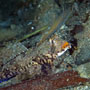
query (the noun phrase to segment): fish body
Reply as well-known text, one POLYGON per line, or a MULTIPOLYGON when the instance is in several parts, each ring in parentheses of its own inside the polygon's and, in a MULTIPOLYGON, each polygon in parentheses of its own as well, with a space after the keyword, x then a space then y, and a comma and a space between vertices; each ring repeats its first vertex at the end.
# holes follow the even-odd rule
POLYGON ((11 79, 17 75, 13 75, 10 77, 8 77, 0 79, 0 83, 5 82, 11 79))
POLYGON ((43 73, 48 74, 48 71, 52 71, 51 70, 53 66, 53 61, 58 59, 56 58, 59 57, 64 54, 67 50, 71 48, 71 44, 68 42, 62 39, 61 40, 57 34, 55 37, 49 39, 49 41, 46 41, 37 48, 36 46, 36 48, 31 50, 29 53, 28 49, 26 53, 25 51, 25 56, 22 56, 21 54, 15 58, 14 59, 12 63, 9 63, 8 61, 8 65, 5 65, 1 71, 0 76, 1 80, 0 78, 0 83, 5 82, 6 82, 11 79, 19 75, 21 75, 26 73, 30 76, 27 78, 30 78, 38 74, 43 73))

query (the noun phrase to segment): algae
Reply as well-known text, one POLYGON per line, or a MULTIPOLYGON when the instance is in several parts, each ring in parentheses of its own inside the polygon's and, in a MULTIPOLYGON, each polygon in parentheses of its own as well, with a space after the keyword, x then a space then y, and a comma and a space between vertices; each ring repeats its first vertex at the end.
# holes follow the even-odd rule
POLYGON ((34 35, 35 35, 48 28, 47 24, 46 26, 45 26, 40 29, 36 30, 36 31, 26 35, 21 39, 18 40, 18 42, 20 42, 28 38, 33 36, 34 35))

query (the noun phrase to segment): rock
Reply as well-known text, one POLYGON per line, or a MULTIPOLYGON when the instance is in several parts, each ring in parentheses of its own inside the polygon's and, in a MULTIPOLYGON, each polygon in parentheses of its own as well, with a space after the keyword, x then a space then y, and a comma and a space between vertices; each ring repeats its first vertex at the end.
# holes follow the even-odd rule
POLYGON ((79 65, 84 63, 89 62, 90 56, 90 52, 89 54, 90 50, 90 45, 88 40, 82 42, 84 42, 84 45, 81 46, 81 49, 80 47, 76 56, 76 59, 75 64, 79 65), (80 50, 80 51, 79 52, 79 50, 80 50))
POLYGON ((90 61, 89 63, 83 64, 77 67, 77 69, 81 77, 88 78, 90 78, 90 61))
POLYGON ((90 17, 87 22, 83 24, 83 28, 84 27, 83 31, 75 35, 76 40, 77 38, 78 47, 77 45, 77 50, 74 54, 74 55, 73 55, 76 60, 75 59, 75 64, 78 65, 83 64, 87 62, 89 62, 90 56, 90 17), (76 54, 77 55, 75 55, 75 54, 76 54))

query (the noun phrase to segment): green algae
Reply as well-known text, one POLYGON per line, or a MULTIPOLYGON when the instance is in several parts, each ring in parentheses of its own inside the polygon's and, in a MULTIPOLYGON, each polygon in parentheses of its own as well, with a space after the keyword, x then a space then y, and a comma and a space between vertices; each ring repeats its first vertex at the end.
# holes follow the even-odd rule
POLYGON ((43 31, 49 27, 47 25, 45 26, 40 29, 36 30, 36 31, 26 35, 22 38, 17 41, 20 42, 30 37, 32 37, 32 36, 37 34, 43 31))

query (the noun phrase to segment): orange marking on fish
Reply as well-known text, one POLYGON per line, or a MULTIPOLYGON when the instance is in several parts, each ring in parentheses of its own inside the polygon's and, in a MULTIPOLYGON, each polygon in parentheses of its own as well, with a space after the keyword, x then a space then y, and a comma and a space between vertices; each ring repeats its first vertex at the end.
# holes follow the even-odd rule
POLYGON ((70 48, 70 44, 67 42, 65 42, 61 47, 62 51, 63 50, 68 47, 69 48, 70 48))

